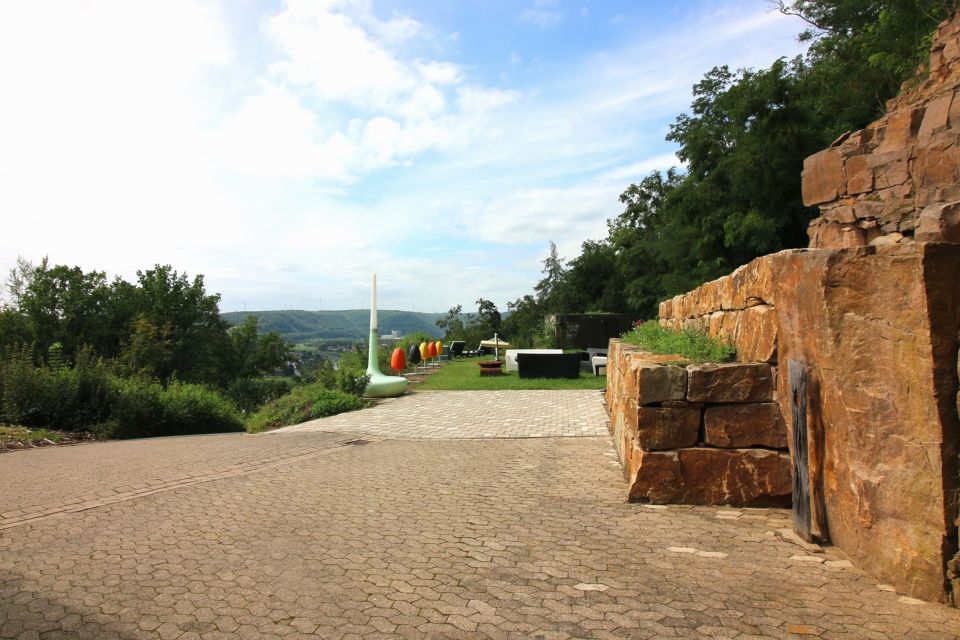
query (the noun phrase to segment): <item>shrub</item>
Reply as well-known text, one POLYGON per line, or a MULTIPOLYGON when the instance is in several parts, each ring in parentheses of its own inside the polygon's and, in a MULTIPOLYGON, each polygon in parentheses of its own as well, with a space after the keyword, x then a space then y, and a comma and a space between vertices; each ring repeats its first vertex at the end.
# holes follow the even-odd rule
POLYGON ((231 382, 227 387, 224 393, 241 411, 252 412, 262 405, 278 398, 290 392, 296 384, 287 378, 238 378, 231 382))
POLYGON ((654 319, 637 325, 621 337, 625 342, 637 345, 649 352, 660 354, 675 354, 683 356, 693 362, 725 362, 735 359, 736 351, 734 346, 724 340, 712 338, 703 332, 687 329, 677 332, 661 327, 654 319))
MULTIPOLYGON (((355 371, 362 373, 366 371, 368 364, 368 346, 359 343, 355 343, 352 349, 344 353, 337 362, 337 368, 342 370, 355 371)), ((378 346, 378 361, 379 367, 382 372, 391 370, 389 365, 392 349, 384 346, 378 346)))
POLYGON ((297 386, 288 394, 263 406, 247 420, 246 429, 252 433, 299 423, 318 418, 325 417, 365 407, 369 404, 357 396, 339 390, 329 389, 318 383, 297 386))
POLYGON ((48 426, 71 431, 84 430, 104 420, 109 414, 108 381, 111 376, 107 366, 88 349, 79 349, 75 364, 72 368, 56 357, 51 358, 53 366, 35 366, 30 348, 24 346, 5 351, 0 359, 0 421, 32 427, 48 426))
POLYGON ((358 397, 362 397, 370 380, 370 375, 358 371, 341 369, 336 371, 335 381, 336 389, 345 393, 358 397))
POLYGON ((121 438, 147 437, 240 431, 244 426, 234 405, 221 395, 202 386, 173 380, 165 389, 157 380, 142 378, 121 378, 113 377, 110 386, 110 419, 97 429, 100 434, 108 437, 121 438))

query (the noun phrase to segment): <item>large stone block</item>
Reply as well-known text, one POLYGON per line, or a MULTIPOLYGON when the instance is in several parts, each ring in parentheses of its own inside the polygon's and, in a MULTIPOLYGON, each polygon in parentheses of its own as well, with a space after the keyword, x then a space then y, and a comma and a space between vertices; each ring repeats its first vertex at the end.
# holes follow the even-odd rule
POLYGON ((956 182, 959 151, 956 146, 956 139, 947 141, 940 141, 919 147, 916 151, 916 156, 912 163, 913 182, 919 187, 938 187, 950 185, 956 182))
POLYGON ((635 365, 637 390, 635 396, 639 405, 649 405, 671 400, 684 400, 686 396, 687 380, 687 372, 683 367, 639 361, 635 365))
POLYGON ((892 151, 899 151, 904 149, 914 142, 924 113, 924 109, 916 106, 911 106, 888 115, 883 119, 882 134, 882 139, 876 151, 880 154, 892 151))
MULTIPOLYGON (((866 249, 812 252, 784 262, 779 283, 779 357, 781 365, 796 359, 807 367, 808 421, 806 425, 810 442, 811 491, 822 496, 825 518, 814 521, 815 533, 824 535, 866 570, 917 598, 943 599, 945 544, 954 529, 958 483, 957 455, 960 450, 960 428, 955 400, 958 389, 956 365, 960 316, 960 245, 941 243, 913 243, 866 249)), ((788 367, 780 366, 778 389, 789 389, 788 367)), ((790 394, 779 393, 782 413, 789 418, 790 394)))
POLYGON ((933 99, 927 104, 918 133, 918 140, 923 141, 927 140, 932 136, 948 127, 951 104, 954 96, 953 91, 951 91, 933 99))
POLYGON ((770 364, 757 363, 737 363, 735 364, 718 364, 692 365, 687 368, 688 377, 687 400, 693 402, 726 403, 769 402, 773 400, 773 383, 770 364))
POLYGON ((828 148, 805 159, 802 175, 802 191, 804 206, 810 206, 834 200, 843 192, 845 185, 845 180, 842 155, 838 148, 828 148))
POLYGON ((671 503, 709 505, 754 506, 787 506, 791 499, 791 467, 788 455, 770 450, 690 448, 672 452, 641 452, 637 471, 632 475, 629 496, 630 501, 662 504, 671 503))
POLYGON ((857 155, 847 159, 845 165, 845 171, 847 178, 847 193, 852 194, 857 194, 866 192, 871 190, 874 186, 873 173, 867 162, 867 156, 863 155, 857 155))
POLYGON ((698 442, 701 417, 701 411, 699 407, 637 407, 637 441, 643 450, 648 451, 674 449, 694 446, 698 442))
POLYGON ((713 406, 706 408, 704 412, 705 443, 712 446, 727 448, 741 448, 758 446, 785 449, 787 445, 787 436, 786 427, 778 403, 750 403, 713 406))
POLYGON ((923 209, 920 215, 917 227, 915 231, 915 239, 922 242, 926 241, 960 243, 960 202, 953 202, 947 204, 930 206, 923 209))
POLYGON ((737 324, 733 341, 737 349, 737 361, 742 362, 772 362, 776 360, 777 325, 775 309, 769 305, 759 305, 745 309, 738 314, 737 324))
POLYGON ((909 167, 910 149, 902 148, 897 150, 884 153, 877 153, 869 156, 868 161, 873 171, 876 189, 884 189, 901 185, 907 182, 910 177, 909 167))

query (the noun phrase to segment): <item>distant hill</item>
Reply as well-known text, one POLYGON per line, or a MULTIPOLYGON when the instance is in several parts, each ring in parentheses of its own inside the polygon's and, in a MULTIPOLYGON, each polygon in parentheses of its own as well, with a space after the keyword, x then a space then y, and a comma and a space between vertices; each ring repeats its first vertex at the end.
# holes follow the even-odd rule
MULTIPOLYGON (((220 315, 231 325, 239 325, 249 314, 257 317, 261 331, 277 331, 285 340, 295 343, 309 343, 319 340, 350 340, 363 341, 368 338, 370 310, 354 310, 306 311, 280 311, 227 312, 220 315)), ((422 331, 441 338, 441 333, 435 322, 446 314, 385 310, 380 310, 378 314, 380 334, 388 334, 394 330, 400 331, 402 335, 422 331)))

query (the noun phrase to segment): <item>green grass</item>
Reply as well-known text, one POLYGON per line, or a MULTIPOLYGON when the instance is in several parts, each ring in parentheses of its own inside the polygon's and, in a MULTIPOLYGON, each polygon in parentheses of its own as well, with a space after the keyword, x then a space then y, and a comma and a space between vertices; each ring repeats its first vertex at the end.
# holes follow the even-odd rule
POLYGON ((687 329, 677 332, 662 327, 653 319, 637 326, 622 336, 624 342, 636 345, 649 352, 659 354, 674 354, 682 356, 695 363, 716 363, 732 361, 736 355, 736 348, 726 341, 713 338, 702 332, 687 329))
POLYGON ((306 421, 367 407, 371 403, 356 396, 338 390, 325 388, 321 383, 299 385, 289 393, 261 407, 247 419, 246 430, 252 434, 289 425, 299 424, 306 421))
MULTIPOLYGON (((505 372, 500 376, 480 377, 479 358, 466 358, 450 361, 438 370, 425 378, 423 382, 412 387, 413 391, 420 390, 549 390, 604 389, 606 385, 606 376, 595 376, 591 373, 582 373, 578 379, 521 379, 516 372, 505 372)), ((490 356, 481 359, 490 360, 490 356)))
POLYGON ((10 441, 29 441, 34 440, 47 439, 53 442, 59 442, 61 438, 60 434, 43 429, 38 429, 32 430, 25 427, 13 426, 0 426, 0 444, 10 441))

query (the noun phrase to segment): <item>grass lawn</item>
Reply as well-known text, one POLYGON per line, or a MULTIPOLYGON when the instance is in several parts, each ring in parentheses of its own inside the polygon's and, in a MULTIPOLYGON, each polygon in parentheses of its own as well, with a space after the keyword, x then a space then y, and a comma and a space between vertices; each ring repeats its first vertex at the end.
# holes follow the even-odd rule
MULTIPOLYGON (((596 376, 591 373, 581 373, 579 379, 521 379, 516 372, 505 372, 500 376, 480 377, 480 368, 477 363, 481 358, 465 358, 451 361, 425 378, 423 382, 412 386, 412 390, 539 390, 606 389, 606 375, 596 376)), ((492 359, 487 355, 481 359, 488 360, 492 359)))

